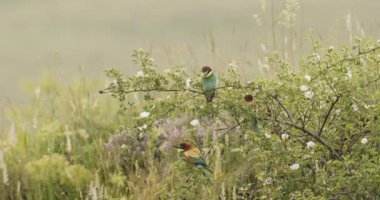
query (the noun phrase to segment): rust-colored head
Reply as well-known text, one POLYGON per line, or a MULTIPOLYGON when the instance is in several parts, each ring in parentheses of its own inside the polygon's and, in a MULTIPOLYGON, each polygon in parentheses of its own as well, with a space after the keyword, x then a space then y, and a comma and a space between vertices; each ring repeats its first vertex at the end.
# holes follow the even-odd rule
POLYGON ((192 146, 194 145, 190 145, 192 144, 185 142, 183 142, 178 145, 180 146, 173 146, 173 147, 184 150, 185 151, 189 150, 194 147, 192 146))
POLYGON ((208 66, 203 66, 202 69, 202 74, 204 78, 208 78, 207 77, 211 76, 212 73, 212 69, 208 66))
POLYGON ((202 69, 202 73, 206 74, 210 72, 211 71, 213 70, 208 66, 203 66, 202 69))

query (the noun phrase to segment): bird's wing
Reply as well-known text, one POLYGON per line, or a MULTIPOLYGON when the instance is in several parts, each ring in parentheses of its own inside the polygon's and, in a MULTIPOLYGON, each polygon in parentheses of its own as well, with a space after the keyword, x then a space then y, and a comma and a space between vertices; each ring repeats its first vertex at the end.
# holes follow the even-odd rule
POLYGON ((190 162, 196 164, 205 164, 205 162, 203 158, 200 153, 199 149, 195 148, 194 148, 192 149, 191 149, 185 152, 184 153, 185 158, 190 162))
POLYGON ((184 156, 188 157, 192 157, 196 158, 200 157, 201 153, 200 155, 200 150, 197 148, 192 148, 189 150, 184 152, 184 156))

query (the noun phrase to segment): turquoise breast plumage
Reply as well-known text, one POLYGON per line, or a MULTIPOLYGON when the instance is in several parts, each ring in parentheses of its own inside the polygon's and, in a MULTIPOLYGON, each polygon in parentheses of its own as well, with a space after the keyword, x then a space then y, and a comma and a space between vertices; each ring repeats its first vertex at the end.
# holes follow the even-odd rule
POLYGON ((216 74, 212 71, 210 67, 206 66, 202 68, 202 73, 203 75, 202 80, 203 90, 205 94, 206 99, 208 103, 212 101, 214 97, 216 92, 217 82, 217 78, 216 74))

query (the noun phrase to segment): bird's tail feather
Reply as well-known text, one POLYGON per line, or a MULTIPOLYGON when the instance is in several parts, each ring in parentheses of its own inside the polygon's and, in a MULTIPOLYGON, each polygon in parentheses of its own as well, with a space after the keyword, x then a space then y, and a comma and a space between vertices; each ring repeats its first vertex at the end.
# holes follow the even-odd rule
POLYGON ((202 168, 207 170, 208 171, 212 173, 214 173, 213 170, 210 169, 206 164, 202 163, 198 163, 194 165, 198 166, 202 167, 202 168))
POLYGON ((214 98, 215 94, 216 91, 214 90, 210 90, 212 91, 206 91, 205 94, 206 99, 208 103, 212 102, 213 98, 214 98))

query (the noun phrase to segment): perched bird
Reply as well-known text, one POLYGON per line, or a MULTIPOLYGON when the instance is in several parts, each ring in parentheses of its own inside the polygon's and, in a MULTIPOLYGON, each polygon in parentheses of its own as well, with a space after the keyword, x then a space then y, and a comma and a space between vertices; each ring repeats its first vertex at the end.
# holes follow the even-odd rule
POLYGON ((200 150, 191 144, 189 143, 184 142, 177 146, 173 146, 173 147, 178 149, 178 152, 179 156, 189 163, 192 164, 197 167, 201 167, 211 172, 212 172, 212 170, 208 168, 205 161, 200 152, 200 150))
POLYGON ((217 83, 217 77, 210 67, 206 66, 205 66, 203 67, 202 68, 202 80, 203 90, 205 94, 206 99, 208 103, 212 101, 216 91, 217 83))

